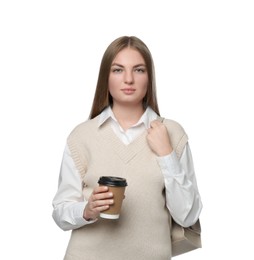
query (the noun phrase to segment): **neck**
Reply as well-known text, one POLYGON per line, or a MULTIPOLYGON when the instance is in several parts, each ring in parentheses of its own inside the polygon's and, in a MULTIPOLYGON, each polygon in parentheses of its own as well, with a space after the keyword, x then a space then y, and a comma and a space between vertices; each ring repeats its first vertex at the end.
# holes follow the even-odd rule
POLYGON ((136 123, 137 123, 140 118, 143 114, 144 113, 144 109, 142 105, 136 106, 124 106, 124 107, 114 104, 112 108, 112 110, 118 122, 124 130, 126 130, 132 126, 136 123))

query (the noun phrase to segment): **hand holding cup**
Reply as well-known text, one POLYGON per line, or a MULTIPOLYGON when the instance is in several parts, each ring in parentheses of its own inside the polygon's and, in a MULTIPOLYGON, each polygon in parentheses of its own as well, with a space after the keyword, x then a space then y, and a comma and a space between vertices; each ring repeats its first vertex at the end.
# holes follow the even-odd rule
POLYGON ((95 188, 94 188, 93 192, 89 198, 83 214, 84 219, 88 221, 93 220, 94 220, 99 217, 100 212, 107 210, 111 204, 112 205, 114 202, 113 197, 113 193, 108 190, 110 189, 106 186, 99 186, 95 188))
POLYGON ((125 194, 125 189, 127 185, 126 179, 118 177, 110 176, 101 176, 98 182, 100 186, 107 186, 110 192, 114 193, 113 194, 114 199, 114 203, 109 205, 109 208, 105 210, 100 212, 100 216, 101 218, 112 219, 117 219, 119 218, 123 200, 125 197, 124 192, 125 194))

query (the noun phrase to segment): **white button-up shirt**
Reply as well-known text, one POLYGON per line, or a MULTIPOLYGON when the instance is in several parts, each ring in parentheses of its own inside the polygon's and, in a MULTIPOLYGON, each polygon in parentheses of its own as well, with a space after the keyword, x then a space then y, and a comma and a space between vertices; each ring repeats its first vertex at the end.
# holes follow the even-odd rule
MULTIPOLYGON (((174 151, 168 155, 161 157, 156 157, 165 181, 166 199, 166 205, 175 221, 181 225, 186 227, 195 223, 199 217, 202 208, 202 204, 197 185, 193 164, 190 148, 187 142, 180 159, 178 159, 174 151)), ((53 217, 58 226, 64 230, 75 229, 88 224, 94 223, 97 220, 87 221, 83 218, 83 214, 85 207, 88 202, 84 199, 82 191, 82 182, 78 171, 71 156, 68 145, 66 145, 64 152, 59 178, 59 183, 57 192, 53 200, 53 217)), ((109 119, 114 132, 124 144, 128 145, 136 138, 149 128, 151 122, 157 118, 157 114, 152 109, 148 107, 145 112, 137 123, 125 131, 121 127, 117 121, 110 107, 108 107, 99 116, 99 127, 109 119)))

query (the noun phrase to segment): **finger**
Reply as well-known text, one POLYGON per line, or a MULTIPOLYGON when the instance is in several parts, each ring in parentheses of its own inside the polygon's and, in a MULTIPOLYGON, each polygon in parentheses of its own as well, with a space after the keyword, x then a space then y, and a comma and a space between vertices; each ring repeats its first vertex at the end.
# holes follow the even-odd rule
POLYGON ((92 201, 103 200, 108 199, 113 197, 113 193, 111 192, 106 192, 104 193, 100 193, 92 195, 92 201))
POLYGON ((99 213, 108 209, 109 207, 109 205, 104 205, 96 207, 92 207, 95 205, 90 204, 85 211, 85 217, 86 215, 85 219, 96 219, 98 217, 99 213))
POLYGON ((163 123, 159 122, 161 121, 155 120, 151 122, 150 125, 151 128, 154 128, 161 125, 163 123))
POLYGON ((96 187, 93 191, 93 194, 104 193, 102 192, 107 192, 109 188, 106 186, 100 186, 96 187))
POLYGON ((151 129, 152 128, 155 127, 155 122, 153 120, 150 124, 151 129))
POLYGON ((104 206, 97 207, 91 210, 93 215, 97 217, 99 213, 108 209, 109 207, 109 205, 102 205, 104 206))
POLYGON ((108 200, 98 200, 91 203, 91 208, 93 208, 93 209, 102 207, 112 205, 114 202, 114 200, 112 199, 108 200))

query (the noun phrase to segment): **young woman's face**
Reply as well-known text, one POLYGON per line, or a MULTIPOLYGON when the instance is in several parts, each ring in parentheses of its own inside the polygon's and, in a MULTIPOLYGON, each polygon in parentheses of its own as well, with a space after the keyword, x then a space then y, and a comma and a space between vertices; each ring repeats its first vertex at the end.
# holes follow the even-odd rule
POLYGON ((113 99, 113 105, 117 104, 134 105, 142 105, 142 101, 145 96, 147 91, 148 81, 148 75, 146 65, 144 60, 140 53, 136 50, 129 48, 125 48, 118 53, 112 63, 111 66, 108 85, 109 85, 109 91, 113 99))

